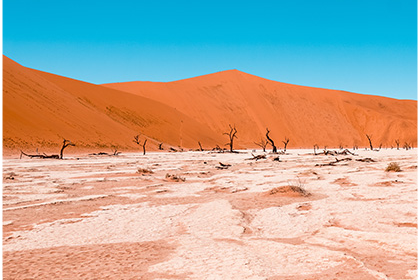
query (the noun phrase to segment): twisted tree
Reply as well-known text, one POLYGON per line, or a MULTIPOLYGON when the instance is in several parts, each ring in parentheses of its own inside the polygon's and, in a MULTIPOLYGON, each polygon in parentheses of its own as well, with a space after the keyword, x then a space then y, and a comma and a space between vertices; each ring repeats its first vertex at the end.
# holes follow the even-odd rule
POLYGON ((66 147, 71 146, 75 146, 75 144, 74 144, 69 140, 63 139, 63 143, 62 147, 60 151, 60 155, 59 158, 62 159, 63 159, 63 152, 66 147))
POLYGON ((277 153, 277 147, 276 147, 274 142, 269 136, 270 131, 268 130, 270 129, 266 128, 267 132, 266 133, 266 137, 267 139, 270 143, 272 147, 272 151, 273 153, 277 153))

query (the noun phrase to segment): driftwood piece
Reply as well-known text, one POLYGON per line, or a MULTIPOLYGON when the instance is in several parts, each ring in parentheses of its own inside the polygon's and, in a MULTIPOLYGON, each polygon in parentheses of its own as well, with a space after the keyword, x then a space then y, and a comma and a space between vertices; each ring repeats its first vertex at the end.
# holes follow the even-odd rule
POLYGON ((27 154, 22 151, 21 152, 20 158, 22 158, 22 155, 26 156, 30 158, 34 158, 49 159, 60 159, 60 156, 58 155, 46 155, 45 153, 41 155, 42 154, 27 154))
POLYGON ((89 155, 98 156, 117 156, 122 153, 117 151, 119 150, 115 149, 112 154, 104 152, 94 153, 89 154, 89 155))
POLYGON ((339 155, 351 155, 356 156, 358 155, 352 152, 347 149, 346 149, 342 151, 341 152, 332 150, 324 150, 323 153, 320 153, 316 154, 315 152, 315 155, 319 155, 321 154, 326 155, 330 155, 334 156, 339 155))
POLYGON ((324 164, 317 164, 314 166, 334 166, 338 163, 344 161, 349 161, 353 160, 351 158, 347 158, 339 159, 335 158, 337 159, 335 161, 324 164))
POLYGON ((253 155, 251 152, 252 158, 248 158, 245 160, 255 160, 257 161, 261 159, 266 159, 266 155, 253 155))
POLYGON ((364 158, 362 159, 356 159, 356 161, 365 162, 377 162, 371 158, 364 158))
POLYGON ((231 164, 224 164, 220 162, 219 163, 220 166, 216 166, 217 169, 228 169, 230 166, 231 168, 231 164))

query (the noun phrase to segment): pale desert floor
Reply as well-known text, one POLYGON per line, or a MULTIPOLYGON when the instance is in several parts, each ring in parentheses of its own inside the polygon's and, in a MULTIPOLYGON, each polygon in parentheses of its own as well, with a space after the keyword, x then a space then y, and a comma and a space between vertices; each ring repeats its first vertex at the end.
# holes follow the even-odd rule
POLYGON ((281 162, 273 161, 273 155, 268 155, 266 160, 245 160, 251 157, 250 152, 238 154, 199 152, 131 154, 116 156, 69 156, 64 160, 3 158, 3 279, 417 279, 417 150, 388 150, 376 151, 356 150, 357 156, 337 156, 338 159, 349 158, 353 160, 339 162, 334 166, 314 166, 334 161, 335 156, 314 155, 312 150, 290 150, 287 155, 280 155, 281 162), (398 162, 403 172, 384 172, 389 162, 398 162), (299 184, 312 195, 305 196, 291 189, 299 184), (220 162, 233 165, 227 169, 216 169, 220 162), (166 178, 166 174, 181 176, 185 181, 166 178), (355 161, 365 157, 373 158, 376 162, 355 161), (153 173, 138 173, 139 168, 150 169, 153 173))

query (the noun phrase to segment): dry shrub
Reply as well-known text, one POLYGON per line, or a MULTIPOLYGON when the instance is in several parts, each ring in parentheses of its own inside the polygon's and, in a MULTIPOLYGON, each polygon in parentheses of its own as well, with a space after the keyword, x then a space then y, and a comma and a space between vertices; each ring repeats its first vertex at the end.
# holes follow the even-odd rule
POLYGON ((138 167, 137 173, 142 174, 152 174, 154 173, 151 169, 139 168, 138 167))
POLYGON ((305 197, 310 195, 304 188, 297 186, 289 186, 291 185, 287 186, 278 187, 271 189, 268 193, 268 195, 277 195, 296 196, 303 196, 305 197))
POLYGON ((288 186, 279 187, 271 189, 268 193, 270 195, 274 195, 278 194, 283 195, 288 195, 286 194, 293 195, 304 196, 304 197, 312 195, 310 193, 306 191, 304 187, 305 183, 305 182, 300 180, 300 178, 299 178, 293 182, 288 181, 288 186))
POLYGON ((400 172, 402 171, 399 165, 397 165, 399 164, 395 162, 391 162, 391 164, 390 162, 385 170, 387 172, 393 171, 396 172, 400 172))
POLYGON ((181 182, 179 181, 185 182, 186 180, 186 179, 178 175, 172 174, 174 175, 167 173, 165 177, 165 178, 176 182, 181 182))

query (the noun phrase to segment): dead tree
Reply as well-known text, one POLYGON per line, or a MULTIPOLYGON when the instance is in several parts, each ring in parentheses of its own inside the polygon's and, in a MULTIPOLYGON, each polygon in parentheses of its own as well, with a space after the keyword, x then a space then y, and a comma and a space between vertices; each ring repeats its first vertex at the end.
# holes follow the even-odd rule
POLYGON ((133 143, 134 142, 139 145, 142 145, 143 148, 143 155, 147 154, 146 153, 145 145, 146 146, 147 139, 144 140, 143 144, 141 144, 140 140, 139 137, 140 139, 140 134, 139 134, 135 136, 134 137, 133 143))
POLYGON ((163 143, 160 143, 158 146, 159 151, 160 150, 164 150, 163 149, 162 147, 163 143))
POLYGON ((203 151, 203 150, 202 146, 199 140, 198 142, 200 149, 198 150, 203 151))
POLYGON ((369 142, 370 148, 372 151, 373 149, 373 148, 371 140, 371 135, 366 134, 366 136, 369 142))
POLYGON ((234 138, 238 138, 237 137, 236 135, 237 131, 235 127, 231 128, 233 127, 229 124, 230 130, 230 132, 223 133, 223 135, 228 135, 229 139, 229 143, 225 144, 230 146, 230 152, 233 152, 233 144, 234 138))
POLYGON ((74 144, 69 140, 63 139, 63 143, 62 147, 60 151, 60 155, 59 158, 62 159, 63 159, 63 152, 66 147, 71 146, 75 146, 75 144, 74 144))
POLYGON ((398 151, 399 149, 400 140, 398 139, 396 140, 395 141, 397 148, 398 151))
POLYGON ((254 142, 254 144, 255 144, 263 149, 263 152, 266 152, 266 147, 268 143, 268 140, 266 139, 261 138, 260 142, 254 142))
POLYGON ((405 142, 403 148, 404 149, 408 150, 411 149, 410 143, 409 145, 407 142, 405 142))
POLYGON ((140 134, 139 134, 135 136, 134 137, 133 143, 134 142, 139 145, 140 145, 140 139, 139 141, 140 134))
POLYGON ((146 149, 145 147, 146 145, 147 139, 146 138, 142 146, 143 148, 143 155, 147 154, 146 153, 146 149))
POLYGON ((285 138, 285 140, 281 142, 285 143, 284 144, 284 152, 286 152, 286 149, 289 142, 289 138, 285 138))
POLYGON ((268 128, 266 128, 267 132, 266 133, 266 137, 267 139, 270 143, 272 147, 272 151, 273 153, 277 153, 277 147, 276 147, 274 142, 269 136, 270 130, 269 132, 268 128))

